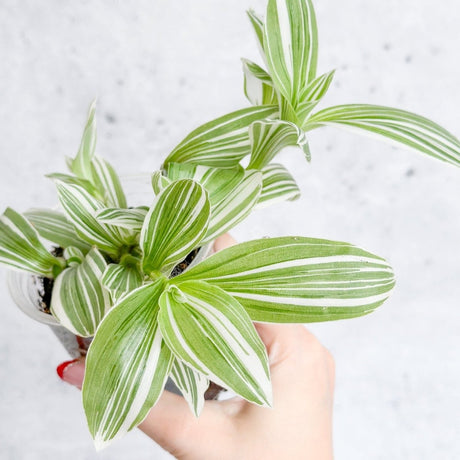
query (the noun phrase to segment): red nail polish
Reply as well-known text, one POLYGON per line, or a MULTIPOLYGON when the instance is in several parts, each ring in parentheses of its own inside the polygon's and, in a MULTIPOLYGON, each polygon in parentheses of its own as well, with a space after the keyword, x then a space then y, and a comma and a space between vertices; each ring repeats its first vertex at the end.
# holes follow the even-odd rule
POLYGON ((79 361, 78 357, 77 359, 67 361, 60 364, 56 369, 58 376, 62 379, 63 379, 63 375, 65 370, 69 365, 78 361, 79 361))

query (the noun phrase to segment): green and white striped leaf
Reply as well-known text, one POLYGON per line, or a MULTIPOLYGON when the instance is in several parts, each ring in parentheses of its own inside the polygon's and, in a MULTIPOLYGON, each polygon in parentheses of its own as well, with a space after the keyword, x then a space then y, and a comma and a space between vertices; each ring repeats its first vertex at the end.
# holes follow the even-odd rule
POLYGON ((263 21, 255 12, 255 11, 250 9, 250 10, 246 11, 256 36, 257 41, 259 48, 260 53, 266 63, 266 58, 264 50, 264 25, 263 21))
POLYGON ((72 246, 71 246, 64 249, 64 258, 66 259, 68 266, 71 266, 75 264, 81 264, 85 259, 85 255, 79 248, 72 246))
POLYGON ((158 299, 164 287, 164 280, 159 280, 154 283, 140 287, 127 296, 108 313, 100 325, 89 349, 86 361, 86 369, 82 392, 83 402, 89 428, 97 449, 101 449, 141 423, 161 395, 168 375, 171 369, 173 357, 163 340, 158 325, 158 299))
POLYGON ((264 48, 267 59, 269 72, 277 88, 290 103, 295 107, 303 90, 316 76, 316 72, 318 53, 318 40, 316 20, 313 6, 310 0, 269 0, 267 10, 264 31, 264 48))
POLYGON ((304 124, 311 112, 325 95, 329 88, 335 73, 335 69, 318 77, 307 85, 301 94, 295 110, 301 127, 304 124))
POLYGON ((300 190, 295 180, 283 165, 273 163, 264 167, 261 171, 263 175, 262 178, 262 190, 256 207, 261 208, 266 207, 281 201, 292 201, 298 199, 300 196, 300 190))
POLYGON ((259 107, 251 107, 239 110, 220 117, 201 126, 190 133, 171 153, 164 162, 165 166, 170 162, 193 163, 216 167, 231 167, 237 165, 241 159, 250 153, 250 144, 248 132, 248 128, 254 121, 274 116, 278 113, 278 106, 261 106, 259 107))
POLYGON ((156 195, 157 195, 165 188, 171 183, 171 180, 167 177, 163 175, 161 171, 155 171, 152 175, 152 187, 155 194, 156 195))
POLYGON ((228 168, 217 168, 187 163, 169 163, 167 169, 167 174, 170 181, 185 179, 191 179, 201 184, 207 191, 209 200, 211 204, 211 208, 224 200, 227 195, 233 191, 244 178, 245 172, 243 168, 239 165, 228 168))
POLYGON ((45 176, 48 178, 54 180, 58 180, 67 184, 76 185, 81 187, 98 200, 102 200, 103 196, 99 192, 97 188, 88 180, 75 176, 67 174, 59 173, 52 173, 45 176))
POLYGON ((78 236, 74 227, 61 212, 55 210, 34 208, 27 211, 24 214, 27 219, 37 231, 41 237, 63 248, 73 246, 78 248, 86 254, 92 246, 84 241, 78 236))
POLYGON ((127 203, 125 195, 118 176, 112 166, 108 162, 98 155, 95 154, 91 162, 93 181, 103 199, 104 204, 109 207, 127 208, 127 203))
POLYGON ((209 380, 203 375, 176 358, 173 365, 171 373, 171 378, 179 389, 186 400, 195 416, 198 417, 203 409, 205 400, 204 395, 209 385, 209 380))
POLYGON ((110 293, 114 302, 118 301, 121 297, 137 288, 141 286, 143 282, 143 276, 139 267, 134 264, 109 264, 104 272, 101 281, 104 286, 110 293))
POLYGON ((82 179, 86 179, 93 184, 93 174, 91 162, 93 158, 95 150, 97 138, 96 121, 95 115, 96 107, 96 100, 94 100, 90 106, 86 123, 81 142, 80 147, 76 156, 75 159, 70 159, 68 165, 71 171, 77 176, 82 179))
POLYGON ((51 255, 41 242, 37 232, 24 216, 8 207, 0 218, 0 263, 7 265, 12 268, 52 278, 65 266, 65 262, 51 255))
POLYGON ((251 103, 256 106, 263 105, 278 105, 278 98, 271 78, 266 71, 256 64, 246 59, 242 59, 244 76, 244 91, 246 96, 251 103))
POLYGON ((237 299, 245 308, 253 320, 271 322, 309 322, 335 320, 359 316, 369 313, 384 302, 388 297, 394 285, 394 277, 391 267, 383 259, 355 246, 346 243, 302 237, 281 237, 276 238, 256 240, 231 247, 223 250, 196 265, 174 279, 178 283, 191 280, 202 280, 223 289, 237 299))
POLYGON ((322 126, 330 125, 353 129, 363 130, 378 137, 383 137, 390 141, 401 144, 446 162, 460 166, 460 141, 445 129, 428 119, 406 111, 387 107, 363 104, 351 104, 331 107, 318 112, 310 118, 304 128, 307 131, 322 126))
POLYGON ((199 165, 176 163, 170 163, 167 169, 168 177, 172 180, 187 178, 197 181, 207 190, 211 208, 211 217, 207 233, 201 243, 212 241, 220 235, 228 231, 244 219, 251 211, 257 202, 262 186, 262 175, 255 171, 246 171, 240 166, 229 168, 215 168, 199 165))
POLYGON ((140 238, 140 246, 143 251, 143 270, 147 275, 153 272, 160 271, 166 274, 190 252, 198 246, 207 231, 210 217, 210 205, 206 190, 198 183, 188 179, 173 182, 159 194, 145 219, 140 238))
POLYGON ((213 381, 233 391, 244 398, 259 405, 270 406, 272 399, 268 360, 265 348, 249 317, 242 307, 234 298, 217 287, 198 281, 192 281, 170 286, 160 297, 159 323, 162 334, 168 346, 176 356, 213 381))
POLYGON ((309 152, 306 134, 293 123, 279 120, 264 120, 255 122, 251 126, 249 132, 251 143, 251 156, 248 169, 261 169, 265 166, 285 147, 296 145, 300 147, 306 155, 309 152))
POLYGON ((109 225, 123 228, 133 232, 139 232, 141 229, 149 208, 131 208, 127 209, 113 208, 106 208, 99 211, 95 216, 97 220, 105 224, 109 224, 109 225))
POLYGON ((75 228, 78 235, 87 242, 95 245, 100 249, 112 255, 117 254, 119 248, 123 243, 123 239, 117 227, 104 224, 98 221, 95 215, 105 207, 102 203, 90 195, 87 191, 80 187, 75 185, 66 184, 60 181, 55 181, 59 200, 68 218, 75 228))
POLYGON ((258 171, 246 171, 241 181, 230 190, 220 201, 216 201, 212 204, 210 221, 208 229, 202 243, 211 241, 228 231, 248 216, 257 203, 262 189, 262 174, 258 171))
POLYGON ((110 307, 110 299, 109 294, 101 284, 101 278, 106 268, 106 263, 103 257, 97 249, 92 248, 80 265, 75 261, 56 278, 53 288, 50 309, 53 315, 59 322, 63 326, 75 334, 82 337, 89 337, 94 335, 99 324, 110 307))

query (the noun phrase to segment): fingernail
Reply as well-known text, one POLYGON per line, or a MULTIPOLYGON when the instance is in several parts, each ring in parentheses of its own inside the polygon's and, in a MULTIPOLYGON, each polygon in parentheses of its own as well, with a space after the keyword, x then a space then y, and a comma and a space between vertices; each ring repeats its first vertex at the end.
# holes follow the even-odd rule
POLYGON ((81 385, 83 380, 84 370, 84 366, 76 365, 80 362, 80 358, 64 362, 59 365, 56 370, 59 377, 65 382, 77 387, 77 388, 81 389, 81 385))

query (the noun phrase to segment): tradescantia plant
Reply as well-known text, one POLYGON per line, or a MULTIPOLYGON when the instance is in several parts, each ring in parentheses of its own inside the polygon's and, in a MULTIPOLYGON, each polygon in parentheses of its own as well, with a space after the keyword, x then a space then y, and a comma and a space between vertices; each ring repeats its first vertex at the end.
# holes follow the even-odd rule
POLYGON ((232 246, 197 263, 192 259, 256 208, 281 200, 298 199, 300 191, 286 168, 271 161, 283 147, 299 144, 309 160, 308 131, 321 126, 334 125, 363 130, 395 141, 452 164, 460 164, 460 143, 455 137, 431 121, 405 111, 379 106, 356 104, 333 107, 312 113, 332 82, 333 71, 317 77, 318 40, 315 13, 310 0, 269 0, 265 21, 251 11, 248 16, 254 28, 266 69, 244 59, 245 93, 254 106, 225 115, 194 130, 168 155, 160 169, 152 174, 152 195, 145 197, 145 206, 130 207, 116 172, 106 160, 95 154, 96 142, 95 102, 91 105, 78 154, 68 161, 69 174, 50 174, 57 188, 60 209, 32 209, 22 214, 8 208, 0 218, 0 263, 54 281, 49 311, 61 325, 79 337, 94 337, 87 355, 83 402, 90 431, 99 449, 138 425, 160 396, 169 377, 175 382, 197 417, 202 409, 210 380, 258 405, 271 406, 272 398, 267 355, 251 321, 301 323, 352 318, 370 313, 387 299, 394 284, 393 270, 383 259, 352 244, 297 236, 261 239, 232 246), (56 247, 52 252, 43 239, 56 247), (248 167, 240 165, 249 156, 248 167))

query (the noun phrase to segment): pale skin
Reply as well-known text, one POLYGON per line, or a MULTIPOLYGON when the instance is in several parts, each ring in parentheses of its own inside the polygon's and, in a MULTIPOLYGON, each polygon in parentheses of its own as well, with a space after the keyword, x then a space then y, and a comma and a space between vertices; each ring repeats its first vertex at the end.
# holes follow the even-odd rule
MULTIPOLYGON (((239 398, 222 401, 207 401, 199 418, 194 417, 183 397, 165 391, 139 428, 148 436, 179 460, 215 460, 296 459, 328 460, 333 458, 332 445, 332 414, 334 383, 334 361, 328 350, 309 332, 301 325, 281 325, 256 323, 255 326, 268 351, 273 392, 274 408, 262 408, 239 398)), ((84 374, 84 362, 80 361, 68 366, 64 371, 62 379, 80 388, 84 374)), ((214 248, 218 251, 236 242, 228 235, 224 235, 216 240, 214 248)))

